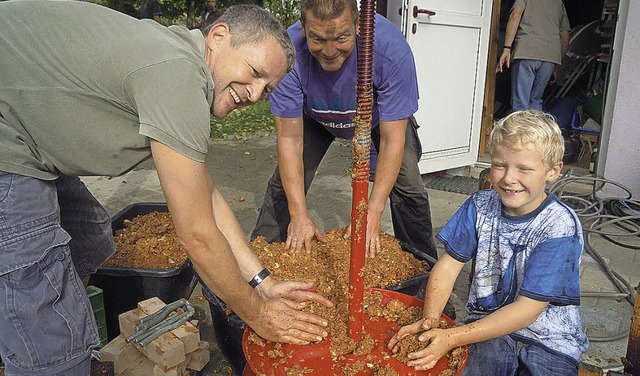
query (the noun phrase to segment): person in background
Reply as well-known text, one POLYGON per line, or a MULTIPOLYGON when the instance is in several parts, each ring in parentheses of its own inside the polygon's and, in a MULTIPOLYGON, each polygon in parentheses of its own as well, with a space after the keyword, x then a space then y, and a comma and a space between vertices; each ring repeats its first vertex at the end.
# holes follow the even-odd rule
POLYGON ((294 48, 286 31, 270 13, 254 5, 231 7, 207 33, 178 26, 161 27, 92 3, 76 1, 0 1, 0 199, 0 311, 0 352, 7 375, 44 375, 89 376, 92 349, 99 343, 99 334, 83 283, 115 250, 109 215, 78 177, 91 175, 119 176, 152 157, 177 234, 202 282, 264 339, 306 345, 327 335, 323 318, 301 311, 307 300, 331 306, 331 302, 310 291, 312 283, 277 280, 270 276, 250 247, 240 225, 213 180, 205 161, 210 139, 210 114, 222 119, 231 111, 257 102, 264 94, 272 91, 294 64, 294 48))
POLYGON ((567 51, 569 46, 570 25, 562 0, 516 0, 511 10, 507 25, 503 51, 496 68, 496 72, 503 72, 505 66, 511 69, 511 103, 513 111, 517 111, 529 109, 542 110, 542 99, 546 86, 556 71, 567 51))
MULTIPOLYGON (((311 240, 314 236, 322 242, 324 235, 310 217, 305 196, 312 182, 319 164, 335 138, 352 139, 354 135, 356 104, 358 25, 359 12, 355 0, 302 0, 300 20, 288 29, 296 48, 296 66, 269 97, 277 131, 278 165, 268 184, 256 226, 251 235, 251 240, 263 235, 268 242, 286 242, 286 247, 296 252, 302 249, 311 250, 311 240)), ((366 239, 367 257, 373 257, 380 249, 380 232, 381 218, 387 199, 389 199, 395 237, 403 243, 436 259, 437 255, 432 236, 431 214, 428 197, 417 164, 422 152, 414 114, 418 107, 418 86, 413 54, 404 37, 397 27, 380 15, 376 15, 374 53, 371 170, 373 184, 368 203, 366 239)), ((350 229, 346 230, 345 237, 350 236, 350 229)))
POLYGON ((156 0, 143 0, 142 4, 141 4, 139 13, 140 19, 152 19, 161 24, 161 18, 162 12, 160 3, 156 0))
POLYGON ((578 374, 578 363, 589 344, 582 327, 580 309, 580 264, 583 242, 580 220, 574 211, 545 189, 546 183, 557 180, 563 165, 564 141, 559 128, 550 115, 532 109, 513 113, 497 123, 490 135, 492 189, 475 192, 453 216, 437 236, 446 249, 430 273, 424 302, 423 319, 402 328, 391 338, 388 347, 396 353, 398 341, 408 335, 418 333, 420 341, 430 343, 425 349, 408 354, 408 365, 418 370, 429 370, 448 351, 458 346, 469 345, 469 355, 463 374, 471 376, 550 375, 565 376, 578 374), (439 318, 456 280, 465 263, 471 260, 476 260, 467 306, 469 316, 467 325, 443 329, 438 327, 439 318))
POLYGON ((208 26, 212 24, 219 18, 222 13, 216 8, 217 2, 216 0, 205 0, 205 9, 201 16, 201 22, 199 26, 200 29, 203 30, 208 26))

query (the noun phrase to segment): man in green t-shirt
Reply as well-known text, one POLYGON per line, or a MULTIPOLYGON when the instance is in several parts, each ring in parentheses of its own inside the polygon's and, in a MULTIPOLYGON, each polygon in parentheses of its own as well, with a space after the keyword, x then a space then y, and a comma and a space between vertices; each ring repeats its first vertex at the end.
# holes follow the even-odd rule
POLYGON ((331 302, 308 291, 312 284, 297 282, 281 282, 270 277, 251 250, 240 225, 216 186, 204 162, 210 137, 210 113, 221 119, 232 110, 255 103, 291 70, 295 52, 286 32, 269 13, 255 6, 244 5, 230 8, 206 33, 134 18, 91 3, 71 1, 0 1, 0 239, 0 314, 0 352, 8 375, 89 375, 91 350, 99 339, 93 315, 82 284, 114 250, 108 214, 77 177, 84 175, 119 176, 152 156, 179 237, 202 281, 261 336, 270 340, 304 344, 326 336, 321 317, 301 312, 302 301, 313 300, 329 306, 331 302))
POLYGON ((570 27, 568 16, 561 0, 516 0, 511 10, 506 29, 504 47, 496 68, 496 72, 503 72, 503 66, 511 69, 511 103, 513 111, 517 111, 531 109, 542 110, 542 99, 546 86, 565 55, 569 47, 570 27))

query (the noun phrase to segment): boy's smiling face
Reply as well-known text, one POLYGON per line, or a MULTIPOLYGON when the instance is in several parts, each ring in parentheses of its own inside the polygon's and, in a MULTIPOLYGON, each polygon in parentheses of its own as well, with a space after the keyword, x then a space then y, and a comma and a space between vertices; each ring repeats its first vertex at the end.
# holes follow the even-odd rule
POLYGON ((533 211, 544 201, 547 196, 545 192, 546 183, 557 179, 563 166, 562 162, 550 167, 543 162, 541 154, 533 144, 527 144, 522 150, 514 151, 499 145, 494 148, 491 159, 491 182, 501 199, 506 213, 513 216, 519 216, 527 214, 533 211))

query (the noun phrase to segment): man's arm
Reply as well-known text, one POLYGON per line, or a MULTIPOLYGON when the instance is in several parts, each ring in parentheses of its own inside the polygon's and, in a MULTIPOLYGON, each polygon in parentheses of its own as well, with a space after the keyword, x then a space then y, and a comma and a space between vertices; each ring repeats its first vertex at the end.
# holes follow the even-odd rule
POLYGON ((561 31, 559 35, 560 36, 561 48, 561 60, 563 59, 567 52, 569 48, 570 36, 570 32, 568 31, 561 31))
MULTIPOLYGON (((155 165, 175 226, 178 237, 185 248, 198 274, 206 285, 223 300, 260 335, 267 339, 301 344, 316 340, 325 334, 321 326, 323 321, 319 317, 298 311, 303 305, 277 298, 266 300, 260 298, 246 282, 261 270, 262 266, 256 255, 250 250, 244 234, 232 211, 216 187, 205 164, 194 161, 185 157, 164 145, 152 140, 151 145, 155 165)), ((270 276, 257 289, 270 290, 276 281, 270 276)))
POLYGON ((504 46, 510 48, 504 48, 496 68, 496 73, 504 71, 502 66, 506 64, 506 68, 510 68, 511 54, 516 35, 521 19, 524 9, 520 7, 514 7, 511 12, 507 24, 505 37, 504 46))
POLYGON ((278 168, 283 186, 287 197, 289 213, 291 218, 285 247, 295 252, 300 251, 304 247, 307 252, 311 252, 311 240, 314 235, 320 240, 324 242, 324 236, 309 216, 307 208, 305 192, 303 152, 304 136, 304 126, 302 117, 292 118, 285 118, 274 116, 277 135, 278 161, 278 168))
POLYGON ((408 121, 406 118, 400 120, 380 122, 380 147, 374 182, 368 204, 366 247, 368 257, 375 257, 375 254, 380 251, 380 240, 379 236, 381 221, 381 217, 385 207, 386 202, 393 187, 397 179, 404 156, 404 150, 406 130, 408 121))

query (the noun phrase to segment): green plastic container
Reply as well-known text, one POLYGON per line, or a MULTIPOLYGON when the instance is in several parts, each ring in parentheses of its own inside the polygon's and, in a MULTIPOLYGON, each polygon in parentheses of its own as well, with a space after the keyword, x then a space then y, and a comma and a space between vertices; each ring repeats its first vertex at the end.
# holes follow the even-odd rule
POLYGON ((88 296, 93 310, 99 334, 100 342, 96 349, 104 347, 108 341, 108 336, 106 323, 106 319, 103 295, 103 290, 96 286, 89 285, 86 290, 88 296))

